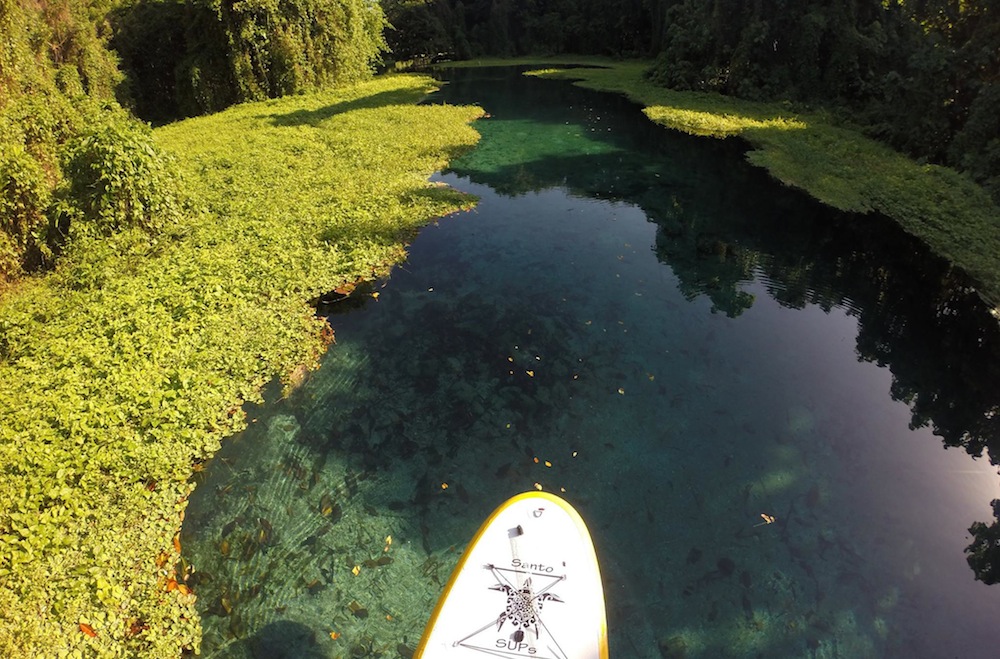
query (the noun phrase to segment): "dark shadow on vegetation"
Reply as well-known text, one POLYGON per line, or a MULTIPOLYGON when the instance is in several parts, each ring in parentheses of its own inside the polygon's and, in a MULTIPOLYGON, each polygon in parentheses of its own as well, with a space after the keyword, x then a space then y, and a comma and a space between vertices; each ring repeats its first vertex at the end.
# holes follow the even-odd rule
POLYGON ((394 105, 411 105, 422 97, 424 93, 408 89, 401 89, 381 92, 376 94, 334 104, 313 110, 302 109, 282 114, 263 114, 256 117, 262 119, 269 119, 274 126, 293 126, 306 125, 315 126, 337 115, 355 110, 379 108, 394 105))

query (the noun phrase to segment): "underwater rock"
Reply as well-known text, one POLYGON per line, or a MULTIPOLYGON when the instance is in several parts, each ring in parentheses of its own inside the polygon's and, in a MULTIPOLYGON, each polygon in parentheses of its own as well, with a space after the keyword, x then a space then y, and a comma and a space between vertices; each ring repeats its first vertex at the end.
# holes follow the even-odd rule
POLYGON ((257 633, 250 643, 251 654, 254 659, 318 659, 324 656, 317 645, 315 632, 304 625, 296 622, 283 620, 274 622, 268 624, 257 633))
POLYGON ((660 640, 659 645, 660 654, 663 659, 686 659, 688 652, 687 641, 681 636, 677 635, 669 638, 660 640))
POLYGON ((810 509, 816 508, 822 502, 822 494, 818 485, 814 484, 806 494, 805 499, 806 506, 810 509))
POLYGON ((297 419, 294 415, 278 414, 273 417, 268 423, 267 435, 273 441, 287 443, 291 441, 300 432, 301 428, 297 419))
POLYGON ((793 435, 798 435, 806 433, 814 429, 815 423, 814 415, 810 410, 802 406, 797 405, 790 408, 787 413, 787 431, 793 435))

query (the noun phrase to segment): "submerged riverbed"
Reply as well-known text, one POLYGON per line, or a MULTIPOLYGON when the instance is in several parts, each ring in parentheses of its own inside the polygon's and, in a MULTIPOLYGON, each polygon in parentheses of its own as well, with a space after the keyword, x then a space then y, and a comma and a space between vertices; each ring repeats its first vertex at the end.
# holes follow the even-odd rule
POLYGON ((1000 497, 1000 479, 982 449, 998 441, 995 415, 1000 395, 1000 331, 964 280, 885 219, 837 214, 781 186, 743 162, 739 143, 700 140, 658 129, 626 100, 501 70, 451 71, 448 85, 430 101, 480 104, 492 115, 478 124, 483 142, 438 179, 481 198, 477 209, 428 226, 412 243, 409 261, 384 282, 321 306, 337 333, 323 366, 289 397, 251 410, 251 429, 229 441, 199 478, 182 535, 205 632, 203 653, 209 657, 406 657, 412 650, 454 563, 483 518, 503 499, 536 486, 564 494, 589 522, 603 566, 613 657, 823 656, 989 656, 1000 639, 1000 589, 976 581, 964 554, 973 521, 994 522, 990 501, 1000 497))

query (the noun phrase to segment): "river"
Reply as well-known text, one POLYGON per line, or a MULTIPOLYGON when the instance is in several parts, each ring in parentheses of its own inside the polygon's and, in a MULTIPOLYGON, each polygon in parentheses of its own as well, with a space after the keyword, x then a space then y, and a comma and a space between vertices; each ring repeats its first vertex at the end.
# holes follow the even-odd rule
POLYGON ((483 142, 434 179, 480 198, 475 210, 442 218, 414 238, 408 261, 384 280, 341 300, 333 293, 321 306, 337 336, 321 367, 293 395, 250 409, 251 427, 229 441, 198 478, 182 536, 205 631, 203 654, 208 657, 407 657, 462 549, 490 510, 515 493, 538 487, 561 494, 578 508, 594 535, 605 583, 612 657, 992 657, 1000 642, 1000 589, 978 580, 966 557, 973 522, 996 523, 990 501, 1000 498, 1000 479, 988 453, 1000 447, 1000 330, 967 281, 885 218, 839 214, 776 182, 742 160, 742 143, 694 138, 655 127, 627 100, 500 68, 443 71, 447 84, 427 102, 478 103, 491 115, 477 123, 483 142))

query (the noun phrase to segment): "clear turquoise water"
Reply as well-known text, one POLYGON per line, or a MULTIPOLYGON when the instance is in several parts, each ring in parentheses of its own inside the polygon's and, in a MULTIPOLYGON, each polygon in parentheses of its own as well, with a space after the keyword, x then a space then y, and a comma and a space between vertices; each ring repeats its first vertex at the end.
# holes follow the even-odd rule
POLYGON ((988 446, 999 447, 1000 331, 965 282, 883 218, 838 215, 777 184, 743 162, 739 144, 686 138, 654 127, 625 100, 499 69, 449 73, 450 84, 430 101, 478 103, 492 115, 478 124, 484 141, 437 179, 481 198, 476 210, 442 219, 415 238, 408 261, 369 294, 322 306, 338 337, 321 368, 292 396, 251 410, 251 429, 230 440, 202 475, 189 507, 183 541, 205 629, 204 654, 209 657, 405 657, 411 652, 458 555, 485 516, 507 497, 536 486, 562 493, 589 522, 603 567, 614 657, 993 657, 1000 638, 1000 589, 975 580, 964 553, 973 521, 995 522, 989 502, 1000 497, 1000 479, 988 460, 988 446))

